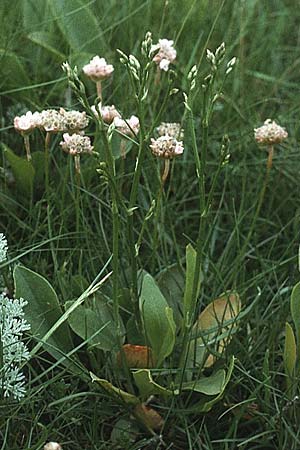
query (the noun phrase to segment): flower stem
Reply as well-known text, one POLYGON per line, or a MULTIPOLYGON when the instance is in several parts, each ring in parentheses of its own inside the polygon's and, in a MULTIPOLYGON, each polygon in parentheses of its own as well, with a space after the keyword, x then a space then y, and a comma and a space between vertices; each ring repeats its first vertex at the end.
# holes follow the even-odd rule
POLYGON ((97 96, 100 102, 102 102, 102 86, 101 81, 98 81, 96 82, 97 96))
POLYGON ((30 145, 29 136, 28 134, 24 134, 23 136, 24 142, 27 158, 28 161, 31 161, 32 157, 31 158, 30 145))
POLYGON ((164 169, 161 180, 162 184, 163 186, 168 176, 170 167, 170 159, 168 158, 164 160, 164 169))
POLYGON ((49 154, 51 138, 51 133, 49 132, 46 133, 45 142, 45 187, 47 204, 49 204, 49 194, 50 196, 49 187, 49 154))
POLYGON ((79 233, 80 227, 80 194, 81 176, 80 161, 80 157, 79 155, 75 155, 74 160, 75 166, 75 170, 76 190, 75 199, 76 219, 76 233, 79 233))

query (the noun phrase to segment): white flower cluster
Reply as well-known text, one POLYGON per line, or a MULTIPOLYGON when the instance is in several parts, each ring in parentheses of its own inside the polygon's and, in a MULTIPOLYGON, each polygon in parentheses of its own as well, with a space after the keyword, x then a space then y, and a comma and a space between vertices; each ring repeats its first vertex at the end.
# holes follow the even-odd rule
POLYGON ((128 119, 126 120, 116 117, 114 118, 113 123, 116 129, 121 133, 125 135, 133 137, 139 132, 140 127, 139 118, 133 115, 128 119))
POLYGON ((0 263, 4 261, 6 259, 7 253, 7 249, 8 249, 7 245, 7 241, 3 233, 0 233, 0 263))
POLYGON ((52 133, 67 131, 75 132, 86 128, 89 122, 85 112, 73 111, 66 111, 61 107, 59 111, 52 109, 44 110, 41 112, 33 112, 29 111, 24 115, 14 117, 14 126, 16 130, 22 134, 28 134, 37 128, 40 128, 47 132, 54 132, 52 133))
POLYGON ((83 67, 83 72, 90 78, 95 82, 101 81, 111 76, 114 70, 113 66, 111 64, 107 64, 106 60, 104 58, 100 58, 97 54, 96 56, 92 58, 88 64, 83 67))
POLYGON ((21 364, 29 359, 29 352, 25 344, 22 340, 23 332, 29 330, 30 326, 24 318, 24 313, 23 309, 27 302, 22 299, 9 299, 4 294, 0 294, 0 345, 2 349, 2 366, 0 369, 0 391, 4 397, 13 396, 14 399, 20 400, 25 394, 25 377, 21 369, 21 364))
POLYGON ((158 157, 165 159, 169 159, 178 156, 182 154, 184 150, 183 144, 181 141, 177 141, 175 138, 168 135, 164 135, 155 140, 152 137, 150 147, 153 154, 158 157))
POLYGON ((255 140, 256 140, 258 144, 265 145, 271 145, 283 142, 288 136, 288 134, 286 130, 275 122, 268 118, 264 123, 264 125, 258 128, 254 129, 255 140))
POLYGON ((91 108, 94 114, 98 119, 99 115, 98 111, 100 112, 103 122, 107 124, 111 124, 114 120, 115 117, 121 118, 120 114, 117 110, 114 105, 112 105, 102 106, 100 102, 98 105, 98 109, 93 105, 91 108))
POLYGON ((56 442, 48 442, 48 443, 44 445, 44 450, 62 450, 62 448, 60 444, 56 442))
POLYGON ((73 134, 71 135, 67 133, 63 133, 63 141, 59 142, 63 150, 73 156, 80 156, 80 154, 85 153, 91 153, 93 150, 93 146, 91 145, 91 141, 89 137, 79 134, 73 134))
POLYGON ((153 60, 158 66, 161 70, 168 71, 170 63, 171 63, 176 59, 177 53, 174 47, 173 46, 174 42, 173 40, 163 39, 159 39, 159 40, 158 44, 152 45, 151 51, 153 52, 157 50, 158 50, 158 52, 153 58, 153 60))
POLYGON ((162 122, 157 129, 158 135, 161 136, 168 135, 176 139, 183 139, 184 135, 184 131, 181 127, 181 123, 172 123, 162 122))

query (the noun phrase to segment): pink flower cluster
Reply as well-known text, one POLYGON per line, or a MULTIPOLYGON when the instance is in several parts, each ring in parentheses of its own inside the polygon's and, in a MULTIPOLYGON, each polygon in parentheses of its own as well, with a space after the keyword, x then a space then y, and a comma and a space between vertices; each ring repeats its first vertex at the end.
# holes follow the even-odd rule
POLYGON ((156 44, 152 46, 152 50, 153 52, 157 50, 159 50, 158 51, 153 58, 153 60, 158 66, 161 70, 168 71, 170 63, 171 63, 176 59, 177 53, 174 47, 173 46, 174 42, 173 40, 163 39, 159 39, 158 44, 156 44))
POLYGON ((83 72, 90 78, 95 82, 101 81, 111 76, 114 70, 114 67, 110 64, 108 64, 104 58, 100 58, 97 54, 96 56, 92 58, 88 64, 83 67, 83 72))
POLYGON ((286 130, 275 122, 268 118, 264 123, 264 125, 258 128, 254 129, 254 133, 255 139, 258 144, 265 145, 271 145, 283 142, 288 136, 288 134, 286 130))
POLYGON ((164 135, 159 137, 158 139, 151 139, 151 143, 150 147, 153 154, 158 157, 165 159, 170 159, 179 155, 183 154, 184 149, 182 141, 177 141, 175 138, 168 135, 164 135))

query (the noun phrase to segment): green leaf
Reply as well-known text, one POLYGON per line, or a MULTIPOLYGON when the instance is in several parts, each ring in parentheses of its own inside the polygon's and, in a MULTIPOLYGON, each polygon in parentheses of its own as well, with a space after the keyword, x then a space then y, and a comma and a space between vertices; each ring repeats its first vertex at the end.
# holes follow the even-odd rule
POLYGON ((61 51, 60 50, 60 43, 55 34, 56 33, 51 33, 44 31, 36 31, 29 34, 28 37, 31 41, 48 51, 61 60, 66 58, 65 54, 61 51))
POLYGON ((156 383, 152 378, 151 373, 149 369, 142 369, 133 373, 133 377, 138 388, 141 396, 146 398, 152 395, 160 395, 164 397, 168 397, 173 395, 173 392, 156 383))
POLYGON ((110 395, 114 398, 127 404, 136 405, 140 403, 140 402, 139 398, 119 388, 114 386, 107 380, 98 378, 96 375, 91 372, 90 373, 90 377, 91 375, 92 382, 96 382, 110 395))
POLYGON ((14 153, 10 148, 3 144, 5 156, 11 167, 12 172, 16 181, 17 189, 22 192, 29 198, 32 194, 33 190, 33 186, 35 171, 33 166, 31 162, 27 160, 25 156, 24 157, 20 157, 14 154, 14 153))
MULTIPOLYGON (((241 304, 239 296, 237 293, 224 293, 218 298, 211 302, 200 314, 197 320, 193 326, 193 335, 198 337, 191 342, 190 350, 191 356, 189 357, 190 361, 192 354, 199 354, 200 359, 195 358, 196 365, 202 366, 203 362, 203 344, 208 351, 207 344, 213 345, 216 354, 222 354, 225 348, 231 340, 231 335, 236 331, 237 325, 236 321, 241 308, 241 304), (200 349, 195 351, 195 345, 200 349)), ((204 367, 210 367, 215 361, 215 355, 209 354, 204 367)))
POLYGON ((42 23, 46 23, 45 22, 49 16, 49 13, 47 4, 47 0, 39 0, 39 2, 32 0, 22 0, 21 4, 22 6, 22 15, 24 27, 26 30, 31 31, 34 29, 39 29, 42 23))
POLYGON ((172 308, 174 315, 174 319, 177 326, 181 326, 182 322, 182 302, 184 290, 185 277, 183 272, 179 265, 174 265, 169 267, 160 273, 157 282, 160 289, 167 301, 169 306, 172 308))
POLYGON ((129 419, 125 419, 121 418, 115 423, 110 438, 113 444, 117 444, 118 448, 129 448, 129 445, 133 445, 139 433, 138 427, 133 421, 129 419))
POLYGON ((84 0, 49 0, 49 4, 53 17, 56 21, 69 46, 73 51, 78 52, 87 51, 94 55, 99 53, 101 48, 101 54, 104 54, 107 50, 107 45, 103 37, 101 29, 99 25, 99 21, 94 13, 91 3, 88 3, 84 0))
MULTIPOLYGON (((17 91, 21 86, 26 86, 30 84, 25 64, 25 61, 23 65, 22 59, 18 54, 18 56, 12 52, 10 52, 5 49, 0 49, 1 80, 0 85, 5 87, 4 92, 11 89, 16 88, 17 91)), ((31 97, 35 95, 31 90, 31 97)), ((13 95, 18 96, 17 92, 13 95)))
MULTIPOLYGON (((13 274, 15 285, 15 291, 16 297, 22 297, 29 303, 24 309, 26 318, 31 326, 31 331, 38 340, 42 340, 46 334, 61 317, 63 313, 58 301, 57 296, 53 288, 47 280, 40 275, 25 267, 19 265, 15 267, 13 274)), ((48 339, 47 342, 43 342, 43 347, 53 356, 57 359, 61 359, 63 355, 71 351, 73 346, 68 326, 64 321, 48 339)))
POLYGON ((186 279, 183 306, 184 317, 189 319, 193 316, 195 303, 197 299, 199 293, 200 285, 200 278, 198 281, 197 291, 196 298, 192 298, 193 290, 194 274, 195 272, 197 253, 189 243, 186 248, 186 279))
POLYGON ((226 377, 222 386, 222 388, 220 392, 216 397, 211 400, 207 401, 205 399, 200 401, 199 403, 193 406, 190 410, 192 412, 206 412, 210 411, 214 404, 216 404, 222 397, 224 393, 225 389, 228 384, 232 374, 234 366, 234 358, 232 355, 226 377))
POLYGON ((291 308, 291 313, 293 321, 295 326, 296 332, 297 345, 300 346, 300 282, 294 286, 294 287, 292 291, 291 298, 290 306, 291 308))
POLYGON ((294 333, 292 328, 289 323, 286 323, 285 332, 285 337, 284 358, 284 364, 286 373, 289 377, 293 377, 296 364, 297 353, 296 344, 294 333))
POLYGON ((32 154, 32 163, 34 170, 34 189, 36 189, 42 187, 44 188, 45 184, 45 152, 43 151, 34 151, 32 154))
POLYGON ((189 390, 201 393, 208 395, 216 395, 223 391, 223 387, 226 379, 226 374, 224 369, 220 369, 215 373, 208 377, 203 377, 195 381, 186 382, 182 384, 182 390, 189 390))
MULTIPOLYGON (((85 305, 80 305, 69 315, 68 320, 70 326, 74 332, 84 340, 87 340, 90 347, 96 347, 102 350, 109 351, 116 349, 118 344, 116 338, 117 332, 117 328, 113 318, 113 314, 111 309, 103 299, 95 298, 93 303, 90 308, 85 305)), ((74 303, 70 301, 66 303, 67 310, 74 303)), ((122 325, 122 333, 124 336, 124 328, 122 325)))
POLYGON ((175 334, 176 326, 173 318, 173 314, 159 288, 153 278, 148 273, 143 277, 140 299, 140 309, 143 319, 146 336, 150 346, 152 348, 158 367, 165 358, 171 354, 175 343, 175 334))

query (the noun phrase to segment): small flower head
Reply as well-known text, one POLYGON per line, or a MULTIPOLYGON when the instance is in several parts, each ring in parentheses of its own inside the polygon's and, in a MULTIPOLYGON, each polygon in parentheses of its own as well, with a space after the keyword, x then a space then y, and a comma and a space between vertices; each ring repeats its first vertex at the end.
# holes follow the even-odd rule
POLYGON ((254 129, 254 134, 256 142, 261 145, 271 145, 280 143, 284 141, 288 136, 288 134, 286 130, 275 122, 268 118, 264 123, 264 125, 258 128, 254 129))
POLYGON ((170 63, 171 63, 176 59, 177 53, 173 46, 174 42, 173 40, 163 39, 159 39, 159 40, 158 44, 152 46, 152 51, 158 50, 158 53, 153 57, 153 61, 158 65, 161 70, 168 71, 170 63))
POLYGON ((139 131, 140 125, 138 117, 132 115, 129 119, 125 120, 118 117, 115 117, 113 122, 116 129, 121 133, 128 136, 132 136, 136 135, 139 131))
POLYGON ((184 131, 181 127, 181 123, 170 123, 162 122, 157 129, 159 136, 162 136, 167 135, 176 139, 183 139, 184 135, 184 131))
POLYGON ((64 125, 66 130, 74 132, 79 131, 87 127, 90 120, 86 117, 86 113, 77 111, 76 110, 66 111, 62 108, 61 107, 59 112, 63 117, 64 125))
POLYGON ((62 448, 60 444, 56 442, 49 442, 44 446, 44 450, 62 450, 62 448))
POLYGON ((58 133, 56 132, 66 131, 67 129, 66 121, 64 115, 60 112, 56 110, 52 109, 47 109, 49 110, 43 110, 39 115, 39 117, 38 126, 43 129, 47 132, 58 133))
POLYGON ((90 78, 95 82, 101 81, 109 77, 110 77, 114 70, 113 66, 107 63, 105 59, 101 58, 97 55, 97 56, 93 57, 88 64, 83 67, 83 72, 90 78))
POLYGON ((7 241, 3 233, 0 233, 0 263, 2 262, 6 259, 8 247, 7 245, 7 241))
POLYGON ((182 154, 184 150, 183 144, 181 141, 177 141, 175 138, 168 135, 164 135, 155 140, 152 137, 150 147, 153 154, 158 157, 165 159, 170 159, 174 157, 178 156, 182 154))
POLYGON ((19 132, 22 134, 28 134, 34 130, 38 125, 39 121, 39 113, 37 112, 33 113, 29 111, 24 115, 20 116, 16 116, 14 119, 14 128, 19 132))
MULTIPOLYGON (((101 103, 99 103, 98 106, 103 122, 110 124, 113 122, 116 117, 121 118, 120 114, 117 110, 114 105, 108 106, 101 106, 101 103)), ((95 106, 92 106, 91 108, 95 116, 98 118, 98 112, 95 106)))
POLYGON ((79 156, 83 153, 92 153, 93 149, 90 138, 81 134, 73 134, 71 135, 67 133, 63 133, 63 141, 59 142, 63 150, 73 156, 79 156))

